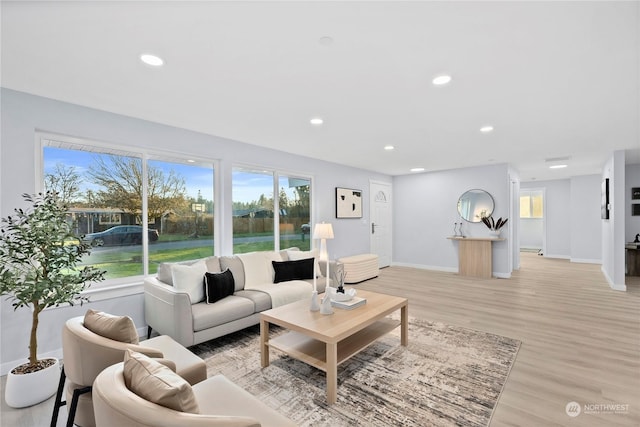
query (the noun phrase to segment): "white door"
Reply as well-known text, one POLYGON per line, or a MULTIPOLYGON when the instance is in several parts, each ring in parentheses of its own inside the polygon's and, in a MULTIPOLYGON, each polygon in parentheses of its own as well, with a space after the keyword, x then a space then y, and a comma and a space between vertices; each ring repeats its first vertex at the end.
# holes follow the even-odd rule
POLYGON ((372 181, 370 183, 370 218, 371 222, 370 227, 370 239, 371 253, 377 254, 380 268, 391 265, 392 255, 392 184, 372 181))

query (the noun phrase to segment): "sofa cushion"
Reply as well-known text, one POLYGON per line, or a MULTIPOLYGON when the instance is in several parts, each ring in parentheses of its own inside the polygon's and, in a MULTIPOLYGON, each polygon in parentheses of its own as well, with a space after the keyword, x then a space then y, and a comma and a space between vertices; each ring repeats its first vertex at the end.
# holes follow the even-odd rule
POLYGON ((127 349, 124 358, 124 378, 127 388, 137 395, 153 403, 181 412, 198 413, 199 411, 197 400, 189 383, 166 366, 140 353, 127 349))
POLYGON ((117 341, 126 343, 139 344, 139 337, 133 320, 127 316, 117 316, 91 309, 88 309, 84 317, 83 323, 85 327, 97 335, 117 341))
POLYGON ((272 308, 272 304, 271 297, 266 293, 261 291, 253 290, 243 290, 235 292, 236 296, 250 299, 255 305, 254 312, 261 312, 272 308))
POLYGON ((233 295, 222 299, 212 304, 203 303, 192 305, 193 325, 194 332, 200 331, 230 322, 242 318, 249 316, 255 312, 255 304, 249 299, 240 297, 233 295))
POLYGON ((229 269, 225 269, 225 271, 220 273, 214 273, 206 272, 204 277, 206 300, 207 304, 214 303, 226 297, 234 294, 235 288, 233 275, 229 269))
MULTIPOLYGON (((192 265, 203 260, 201 259, 195 259, 197 260, 192 260, 177 262, 163 262, 158 265, 157 276, 158 280, 170 285, 173 286, 173 281, 172 274, 171 270, 174 265, 192 265)), ((219 258, 216 256, 211 256, 204 259, 207 267, 207 271, 212 272, 218 272, 222 271, 220 264, 219 258)))
POLYGON ((245 275, 245 282, 244 287, 248 289, 253 288, 254 286, 266 283, 273 283, 274 276, 275 274, 272 266, 271 261, 282 261, 280 254, 272 251, 266 251, 262 252, 255 252, 240 254, 238 256, 243 263, 245 275))
POLYGON ((244 267, 242 261, 236 256, 220 256, 220 266, 223 270, 227 269, 231 271, 234 279, 235 292, 244 289, 245 284, 245 280, 244 267))
POLYGON ((320 277, 323 276, 323 272, 321 270, 319 263, 319 250, 304 251, 296 250, 288 250, 287 255, 289 260, 298 260, 305 259, 314 258, 314 266, 316 277, 320 277))
POLYGON ((275 276, 273 282, 276 283, 293 280, 298 280, 313 279, 314 271, 314 260, 313 258, 303 259, 292 261, 284 261, 280 262, 276 261, 271 261, 275 272, 275 276))
POLYGON ((174 265, 171 269, 174 286, 177 291, 186 292, 189 296, 192 304, 200 302, 205 299, 204 284, 204 276, 207 271, 206 262, 202 260, 191 265, 174 265))

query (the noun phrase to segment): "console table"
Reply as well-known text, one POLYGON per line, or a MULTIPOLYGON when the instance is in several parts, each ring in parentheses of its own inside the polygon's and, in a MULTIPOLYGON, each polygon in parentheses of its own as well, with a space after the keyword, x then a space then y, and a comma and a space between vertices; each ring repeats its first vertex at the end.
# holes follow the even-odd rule
POLYGON ((485 278, 492 278, 492 243, 496 241, 502 241, 506 239, 502 238, 491 238, 451 236, 447 238, 459 242, 459 275, 470 276, 485 278))

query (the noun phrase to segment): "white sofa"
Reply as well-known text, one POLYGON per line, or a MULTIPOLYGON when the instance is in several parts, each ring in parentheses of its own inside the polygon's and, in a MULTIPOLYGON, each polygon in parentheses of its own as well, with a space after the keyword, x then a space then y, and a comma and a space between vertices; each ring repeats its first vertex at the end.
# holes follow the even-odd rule
MULTIPOLYGON (((280 251, 255 252, 230 256, 213 256, 205 259, 176 263, 163 263, 159 267, 157 276, 144 279, 144 289, 145 319, 148 326, 148 336, 153 330, 162 335, 168 335, 181 344, 187 347, 231 333, 259 323, 259 313, 265 310, 310 297, 313 289, 313 279, 284 281, 279 283, 274 283, 274 268, 271 261, 280 262, 314 257, 315 252, 304 252, 293 248, 280 251), (204 301, 192 301, 200 298, 185 290, 184 283, 173 280, 186 280, 184 275, 175 274, 179 271, 183 272, 186 266, 198 271, 196 264, 202 268, 203 260, 207 271, 212 272, 231 271, 235 284, 235 293, 211 304, 204 301)), ((324 292, 326 280, 320 273, 326 270, 326 264, 316 263, 318 293, 324 292)), ((199 273, 194 271, 192 280, 196 281, 199 273)))

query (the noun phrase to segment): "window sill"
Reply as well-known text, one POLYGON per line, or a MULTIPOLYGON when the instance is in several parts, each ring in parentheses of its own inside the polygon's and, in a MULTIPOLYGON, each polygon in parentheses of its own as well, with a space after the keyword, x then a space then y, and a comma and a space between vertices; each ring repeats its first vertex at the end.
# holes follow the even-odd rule
POLYGON ((93 302, 110 299, 134 295, 143 293, 143 281, 135 281, 137 282, 116 285, 99 287, 94 289, 90 288, 82 292, 82 295, 88 297, 92 303, 93 302))

